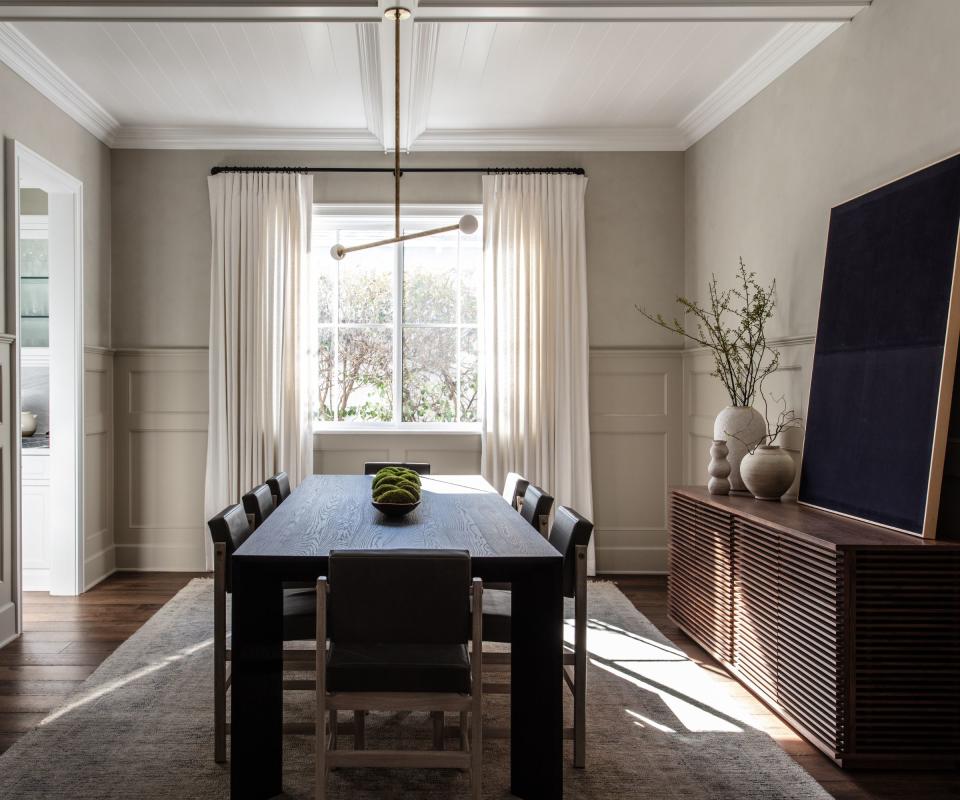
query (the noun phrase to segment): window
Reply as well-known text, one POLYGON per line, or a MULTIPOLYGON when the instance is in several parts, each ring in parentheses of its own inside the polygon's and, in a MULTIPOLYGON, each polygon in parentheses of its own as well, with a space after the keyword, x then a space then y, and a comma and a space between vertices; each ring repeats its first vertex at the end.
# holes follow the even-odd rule
MULTIPOLYGON (((477 423, 479 410, 478 295, 480 284, 482 238, 479 233, 464 237, 458 231, 352 253, 339 263, 330 257, 330 248, 338 242, 348 246, 393 236, 393 207, 372 213, 349 213, 318 207, 315 212, 312 248, 312 268, 317 314, 317 422, 327 424, 393 425, 477 423)), ((479 208, 436 209, 419 209, 401 219, 404 233, 455 224, 464 212, 479 216, 479 208)))

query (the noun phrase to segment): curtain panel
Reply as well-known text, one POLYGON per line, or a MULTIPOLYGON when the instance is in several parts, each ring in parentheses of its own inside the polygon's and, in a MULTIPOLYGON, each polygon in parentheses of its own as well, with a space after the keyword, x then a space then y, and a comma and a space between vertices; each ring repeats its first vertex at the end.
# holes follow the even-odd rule
MULTIPOLYGON (((484 405, 481 462, 483 475, 496 486, 501 486, 508 471, 516 471, 554 495, 557 504, 568 506, 593 519, 588 397, 589 363, 587 313, 584 199, 587 180, 585 176, 532 174, 528 175, 488 175, 483 178, 484 261, 481 318, 484 405)), ((591 542, 589 565, 591 575, 595 570, 594 547, 591 542)))
MULTIPOLYGON (((310 307, 308 300, 309 246, 313 196, 312 176, 289 173, 225 173, 209 177, 212 240, 209 357, 209 417, 204 510, 208 519, 275 472, 287 470, 293 487, 312 471, 311 368, 307 360, 310 307)), ((207 541, 208 568, 212 565, 210 545, 207 541)))

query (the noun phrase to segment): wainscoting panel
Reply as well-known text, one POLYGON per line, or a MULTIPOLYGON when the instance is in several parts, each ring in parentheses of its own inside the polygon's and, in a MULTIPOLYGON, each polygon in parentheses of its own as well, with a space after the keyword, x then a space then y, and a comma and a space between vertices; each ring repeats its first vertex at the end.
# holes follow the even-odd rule
POLYGON ((592 473, 596 535, 596 561, 598 573, 661 573, 667 569, 667 488, 681 482, 682 392, 682 354, 681 350, 591 350, 590 367, 590 394, 592 473))
POLYGON ((114 402, 117 438, 115 507, 117 567, 122 569, 203 571, 204 567, 204 484, 206 451, 208 366, 206 349, 167 349, 159 350, 121 350, 117 352, 114 402))
POLYGON ((84 459, 84 592, 115 571, 116 563, 113 517, 113 487, 114 465, 113 440, 113 353, 108 350, 90 347, 85 349, 84 364, 84 402, 85 424, 84 459))
POLYGON ((401 461, 430 463, 432 474, 477 474, 480 468, 480 433, 415 432, 388 432, 366 431, 362 432, 320 432, 315 435, 314 469, 317 474, 361 474, 366 461, 401 461))
MULTIPOLYGON (((701 486, 706 483, 710 448, 713 438, 713 425, 716 414, 730 402, 719 379, 710 374, 714 367, 712 357, 704 349, 684 351, 684 483, 701 486)), ((771 345, 781 353, 781 364, 779 370, 768 378, 763 388, 768 402, 769 417, 773 422, 784 407, 795 410, 803 416, 806 412, 814 345, 814 336, 802 336, 771 340, 771 345)), ((803 439, 802 430, 795 429, 786 433, 778 443, 788 449, 799 465, 803 439)), ((760 412, 764 412, 763 400, 758 396, 754 405, 760 412)), ((796 482, 787 495, 796 495, 797 486, 796 482)))

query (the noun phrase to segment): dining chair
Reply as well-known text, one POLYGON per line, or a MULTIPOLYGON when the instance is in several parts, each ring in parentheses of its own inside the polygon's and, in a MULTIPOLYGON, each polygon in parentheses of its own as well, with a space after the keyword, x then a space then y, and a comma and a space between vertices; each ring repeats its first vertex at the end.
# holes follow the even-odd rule
POLYGON ((274 507, 279 506, 291 493, 289 478, 285 471, 282 471, 266 480, 266 484, 269 488, 274 502, 274 507))
POLYGON ((526 487, 520 509, 521 516, 546 538, 548 534, 548 524, 550 512, 555 499, 538 486, 531 484, 526 487))
POLYGON ((402 467, 413 471, 421 475, 430 475, 432 466, 428 463, 416 462, 366 462, 364 466, 364 475, 374 475, 386 467, 402 467))
POLYGON ((365 551, 331 551, 328 561, 328 576, 317 579, 316 641, 330 643, 316 648, 316 800, 325 800, 328 769, 347 767, 457 768, 470 772, 472 800, 481 798, 482 716, 482 611, 471 616, 471 608, 483 609, 482 581, 472 578, 469 552, 449 550, 369 550, 365 551), (434 716, 435 750, 365 750, 364 711, 428 711, 434 716), (341 709, 354 711, 354 751, 336 750, 337 714, 341 709), (460 713, 460 751, 442 751, 443 712, 460 713), (438 714, 440 723, 440 747, 435 747, 438 714))
MULTIPOLYGON (((574 767, 585 767, 586 720, 587 628, 587 551, 594 524, 570 508, 559 506, 548 540, 563 556, 562 573, 562 590, 565 597, 573 599, 574 631, 573 652, 563 652, 563 678, 574 697, 574 726, 564 730, 564 736, 574 740, 574 767)), ((485 641, 511 643, 511 592, 487 589, 484 594, 483 623, 483 637, 485 641)), ((495 668, 507 663, 510 655, 501 653, 488 653, 483 662, 495 668)), ((509 687, 502 684, 491 684, 486 690, 493 693, 509 692, 509 687)))
MULTIPOLYGON (((232 555, 253 534, 253 528, 243 507, 239 503, 228 507, 207 522, 214 547, 214 706, 215 728, 215 761, 219 763, 226 761, 226 737, 230 731, 226 719, 226 702, 231 680, 227 667, 232 652, 227 647, 227 627, 226 598, 232 591, 232 555)), ((314 591, 283 590, 283 642, 313 641, 315 635, 316 621, 316 596, 314 591)), ((283 658, 289 668, 304 671, 312 671, 314 667, 314 649, 284 650, 283 658)), ((284 680, 284 689, 314 690, 314 680, 284 680)), ((286 733, 307 733, 312 726, 291 723, 283 725, 286 733)))
POLYGON ((274 509, 274 503, 270 488, 265 484, 260 484, 243 495, 241 501, 244 509, 250 520, 252 529, 257 529, 270 515, 274 509))
POLYGON ((504 499, 516 510, 520 510, 523 497, 529 485, 529 481, 517 473, 513 472, 509 472, 506 477, 502 495, 504 499))

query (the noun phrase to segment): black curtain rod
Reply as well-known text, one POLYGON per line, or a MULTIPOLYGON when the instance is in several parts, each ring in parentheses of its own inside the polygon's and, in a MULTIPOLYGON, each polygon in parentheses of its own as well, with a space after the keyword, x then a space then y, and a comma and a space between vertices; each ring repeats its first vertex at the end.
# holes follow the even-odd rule
MULTIPOLYGON (((585 175, 585 169, 576 167, 414 167, 401 169, 401 174, 406 173, 472 173, 495 174, 562 174, 585 175)), ((291 173, 378 173, 393 174, 394 169, 387 167, 294 167, 290 166, 268 167, 244 166, 216 166, 211 169, 210 174, 215 175, 223 173, 251 172, 264 173, 276 172, 291 173)))

